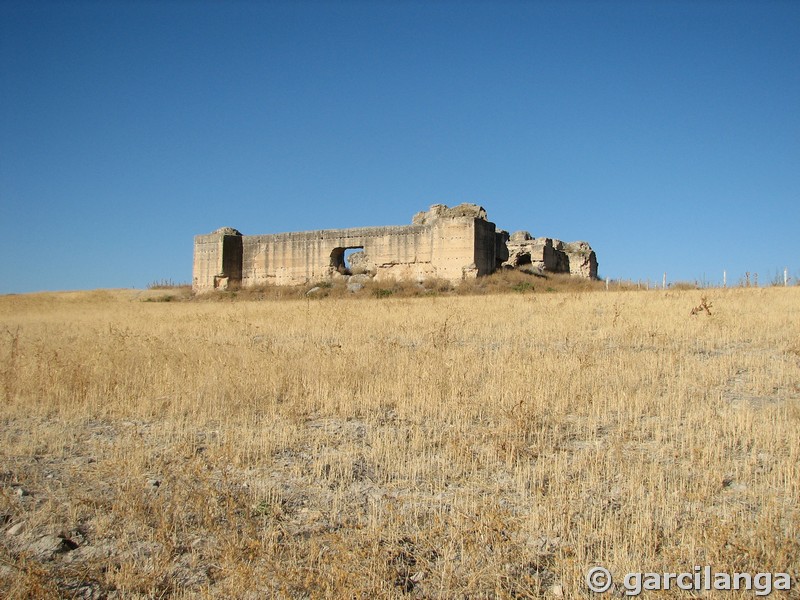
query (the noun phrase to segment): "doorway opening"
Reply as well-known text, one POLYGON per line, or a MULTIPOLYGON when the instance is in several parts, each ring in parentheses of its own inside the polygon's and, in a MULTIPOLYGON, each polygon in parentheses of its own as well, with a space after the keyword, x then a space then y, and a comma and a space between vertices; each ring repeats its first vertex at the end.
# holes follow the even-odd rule
POLYGON ((334 249, 331 253, 331 266, 333 270, 343 275, 350 275, 352 274, 348 257, 355 252, 363 251, 363 246, 353 246, 351 247, 339 247, 334 249))

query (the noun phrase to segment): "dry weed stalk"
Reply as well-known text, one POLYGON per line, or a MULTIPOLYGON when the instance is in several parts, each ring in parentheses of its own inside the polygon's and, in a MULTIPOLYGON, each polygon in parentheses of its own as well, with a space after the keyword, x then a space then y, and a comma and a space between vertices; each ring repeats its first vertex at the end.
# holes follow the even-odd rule
POLYGON ((691 315, 695 316, 704 312, 711 317, 711 310, 710 310, 713 305, 709 302, 705 296, 703 296, 699 305, 691 309, 691 315))

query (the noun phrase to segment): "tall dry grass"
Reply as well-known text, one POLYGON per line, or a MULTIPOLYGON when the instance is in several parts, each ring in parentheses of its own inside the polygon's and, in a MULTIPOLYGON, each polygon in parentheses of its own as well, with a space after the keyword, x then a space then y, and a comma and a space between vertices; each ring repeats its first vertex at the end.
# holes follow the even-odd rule
POLYGON ((586 595, 585 572, 601 563, 617 575, 633 571, 680 571, 707 564, 720 572, 791 572, 796 596, 800 546, 800 288, 705 290, 713 314, 689 314, 700 301, 700 291, 603 292, 411 298, 336 298, 254 302, 145 302, 126 291, 0 297, 1 512, 7 532, 0 538, 0 596, 15 597, 517 598, 586 595))

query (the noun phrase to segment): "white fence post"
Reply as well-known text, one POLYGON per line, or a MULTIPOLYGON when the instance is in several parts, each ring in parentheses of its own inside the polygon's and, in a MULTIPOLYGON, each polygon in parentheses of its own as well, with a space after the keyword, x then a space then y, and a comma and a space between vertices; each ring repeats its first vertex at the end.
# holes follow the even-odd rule
POLYGON ((727 274, 726 270, 723 270, 723 288, 726 288, 727 286, 727 274))
POLYGON ((784 286, 787 287, 788 285, 788 268, 785 268, 784 271, 784 286))

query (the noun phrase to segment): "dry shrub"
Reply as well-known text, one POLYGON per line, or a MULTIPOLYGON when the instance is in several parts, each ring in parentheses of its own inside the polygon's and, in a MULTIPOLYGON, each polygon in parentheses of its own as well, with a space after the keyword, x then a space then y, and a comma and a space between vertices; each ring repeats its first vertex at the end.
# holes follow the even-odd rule
POLYGON ((713 304, 708 301, 707 297, 703 296, 699 305, 693 308, 689 313, 693 316, 704 313, 709 316, 712 316, 711 309, 713 304))

